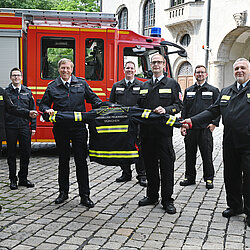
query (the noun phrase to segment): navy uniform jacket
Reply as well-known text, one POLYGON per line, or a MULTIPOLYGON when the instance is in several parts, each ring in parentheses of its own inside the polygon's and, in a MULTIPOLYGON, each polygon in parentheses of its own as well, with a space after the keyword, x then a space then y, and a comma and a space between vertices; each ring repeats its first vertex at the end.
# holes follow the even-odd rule
POLYGON ((125 106, 135 106, 137 103, 137 101, 141 87, 143 83, 135 78, 132 84, 128 87, 126 83, 125 79, 115 83, 114 84, 111 91, 109 101, 112 103, 121 104, 125 106))
POLYGON ((209 122, 216 117, 221 114, 222 116, 222 122, 224 125, 224 133, 223 144, 228 143, 232 145, 236 148, 243 148, 247 147, 250 148, 250 79, 245 87, 240 91, 238 91, 236 82, 232 85, 223 89, 215 103, 203 112, 193 117, 191 117, 194 127, 201 127, 203 123, 209 122))
MULTIPOLYGON (((183 107, 181 91, 180 85, 172 78, 165 77, 156 84, 152 84, 153 79, 150 80, 144 83, 140 91, 138 102, 139 107, 154 110, 156 107, 161 106, 165 109, 167 114, 175 115, 181 111, 183 107)), ((141 128, 142 136, 153 136, 156 134, 166 136, 173 136, 173 127, 168 127, 161 125, 142 125, 141 128)))
MULTIPOLYGON (((27 87, 23 85, 21 85, 21 90, 19 94, 15 92, 14 88, 13 88, 12 84, 8 84, 10 85, 6 88, 6 91, 8 95, 14 104, 19 107, 28 109, 29 110, 34 110, 36 109, 34 100, 32 94, 31 90, 27 87)), ((36 130, 36 118, 32 119, 31 118, 27 119, 28 118, 19 117, 6 113, 6 127, 15 129, 19 128, 28 127, 30 122, 30 129, 32 130, 36 130)))
POLYGON ((126 107, 114 108, 104 107, 98 109, 92 110, 86 113, 78 112, 56 112, 52 117, 45 113, 43 116, 45 120, 57 123, 64 123, 65 120, 74 120, 75 122, 79 122, 83 121, 89 124, 90 135, 89 152, 90 160, 105 165, 110 165, 131 164, 136 162, 139 156, 137 146, 136 148, 137 123, 150 123, 160 125, 167 127, 169 126, 180 127, 182 125, 176 117, 168 114, 156 114, 151 110, 132 107, 126 107))
MULTIPOLYGON (((53 82, 49 83, 39 106, 40 111, 44 112, 52 107, 55 111, 73 111, 84 112, 86 111, 85 104, 85 99, 87 103, 91 103, 93 108, 98 107, 102 102, 99 97, 95 94, 85 80, 81 78, 72 75, 71 79, 70 88, 68 89, 63 83, 60 77, 57 77, 53 82)), ((66 122, 62 125, 74 126, 83 125, 78 123, 72 122, 66 122)), ((56 122, 53 126, 57 126, 56 122)))
MULTIPOLYGON (((205 82, 199 90, 197 84, 195 84, 191 86, 185 90, 184 99, 183 101, 184 107, 181 114, 184 119, 195 115, 200 113, 206 109, 216 101, 219 95, 219 89, 205 82)), ((219 127, 220 116, 211 122, 215 125, 219 127)), ((204 124, 202 128, 206 128, 208 124, 204 124)))
POLYGON ((6 112, 23 117, 29 118, 29 110, 15 106, 12 102, 10 98, 8 97, 7 93, 4 89, 0 87, 0 141, 5 140, 6 136, 5 133, 5 114, 6 112))

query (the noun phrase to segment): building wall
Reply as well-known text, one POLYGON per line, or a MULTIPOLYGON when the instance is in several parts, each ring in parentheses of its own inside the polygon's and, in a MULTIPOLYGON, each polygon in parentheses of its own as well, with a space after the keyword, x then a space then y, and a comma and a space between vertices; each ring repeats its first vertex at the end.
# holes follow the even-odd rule
MULTIPOLYGON (((232 65, 235 60, 240 57, 245 57, 250 60, 250 7, 249 0, 217 0, 215 1, 211 0, 210 23, 209 52, 208 68, 209 76, 208 81, 220 89, 233 83, 234 82, 232 65)), ((166 40, 179 44, 182 37, 186 33, 190 35, 191 41, 189 45, 186 49, 188 54, 188 58, 182 58, 178 56, 171 56, 171 62, 173 69, 174 77, 178 79, 179 70, 184 62, 189 62, 193 68, 198 64, 206 64, 206 50, 201 47, 206 44, 207 34, 207 18, 208 0, 201 1, 185 0, 183 4, 178 5, 174 7, 170 7, 170 0, 155 0, 155 26, 161 28, 162 32, 162 37, 166 40), (176 15, 170 15, 174 11, 176 15)), ((138 33, 142 34, 143 14, 143 8, 146 0, 103 0, 103 12, 107 12, 118 13, 122 6, 126 6, 128 10, 128 28, 138 33)))

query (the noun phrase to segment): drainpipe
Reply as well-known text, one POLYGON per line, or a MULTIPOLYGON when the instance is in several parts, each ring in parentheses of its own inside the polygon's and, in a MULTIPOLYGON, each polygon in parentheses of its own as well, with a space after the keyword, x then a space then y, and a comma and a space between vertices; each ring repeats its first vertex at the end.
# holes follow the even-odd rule
POLYGON ((99 7, 100 5, 100 12, 102 12, 102 0, 100 0, 99 7))
MULTIPOLYGON (((210 16, 211 4, 211 0, 208 0, 207 7, 207 23, 206 38, 206 45, 207 47, 205 48, 209 48, 209 44, 210 32, 210 16)), ((207 49, 205 53, 205 66, 208 67, 209 51, 209 49, 207 49)))

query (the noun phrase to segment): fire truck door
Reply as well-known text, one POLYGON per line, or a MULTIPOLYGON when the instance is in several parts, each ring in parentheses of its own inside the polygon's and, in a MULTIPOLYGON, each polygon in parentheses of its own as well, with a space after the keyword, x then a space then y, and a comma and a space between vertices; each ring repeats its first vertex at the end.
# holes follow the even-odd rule
MULTIPOLYGON (((59 32, 57 33, 53 33, 48 35, 48 33, 37 33, 37 52, 36 63, 33 64, 36 65, 36 69, 34 69, 36 72, 36 86, 32 86, 35 99, 38 106, 47 87, 48 83, 55 79, 59 75, 58 70, 58 61, 63 58, 69 58, 74 64, 74 69, 73 74, 77 76, 81 76, 79 62, 79 50, 80 52, 79 43, 79 34, 69 34, 65 35, 59 32)), ((53 140, 53 136, 51 130, 51 124, 44 122, 37 118, 37 138, 43 141, 48 141, 53 140)))
MULTIPOLYGON (((81 48, 80 49, 80 68, 81 76, 85 78, 87 82, 95 93, 104 101, 106 101, 107 93, 107 88, 105 79, 106 77, 106 60, 108 60, 105 55, 106 51, 105 49, 106 45, 105 38, 106 34, 105 30, 96 29, 95 32, 91 31, 88 29, 82 29, 83 32, 81 32, 80 39, 81 48)), ((91 106, 87 104, 87 110, 91 110, 91 106)))

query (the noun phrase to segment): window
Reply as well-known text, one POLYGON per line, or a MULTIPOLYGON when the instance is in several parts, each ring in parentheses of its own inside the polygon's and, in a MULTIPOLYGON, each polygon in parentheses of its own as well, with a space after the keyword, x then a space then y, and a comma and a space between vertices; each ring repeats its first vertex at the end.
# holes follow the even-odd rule
POLYGON ((143 23, 143 34, 149 37, 151 29, 155 24, 155 5, 154 0, 148 0, 145 4, 144 8, 143 23))
POLYGON ((189 43, 190 45, 191 39, 191 38, 189 34, 185 34, 185 36, 184 34, 180 40, 180 44, 185 47, 188 47, 189 43))
POLYGON ((152 48, 148 48, 142 47, 138 49, 138 46, 134 47, 125 47, 123 50, 123 64, 124 66, 127 61, 131 61, 135 63, 136 69, 136 77, 145 78, 147 79, 152 77, 152 71, 150 65, 150 60, 153 55, 160 52, 160 48, 158 47, 152 48))
POLYGON ((101 39, 91 38, 87 38, 85 44, 85 76, 86 80, 103 80, 104 72, 104 41, 101 39))
POLYGON ((41 78, 44 79, 55 79, 58 75, 58 61, 63 58, 67 58, 70 59, 74 64, 75 52, 75 40, 74 38, 58 37, 43 37, 41 41, 42 41, 42 59, 41 66, 42 64, 41 73, 41 78))
POLYGON ((193 73, 193 69, 190 63, 188 62, 184 62, 181 66, 178 73, 178 76, 184 76, 191 75, 192 77, 193 73))
POLYGON ((170 3, 170 5, 171 7, 184 3, 184 0, 171 0, 170 3))
POLYGON ((119 12, 118 17, 118 28, 121 29, 128 29, 128 11, 126 7, 125 7, 119 12))

